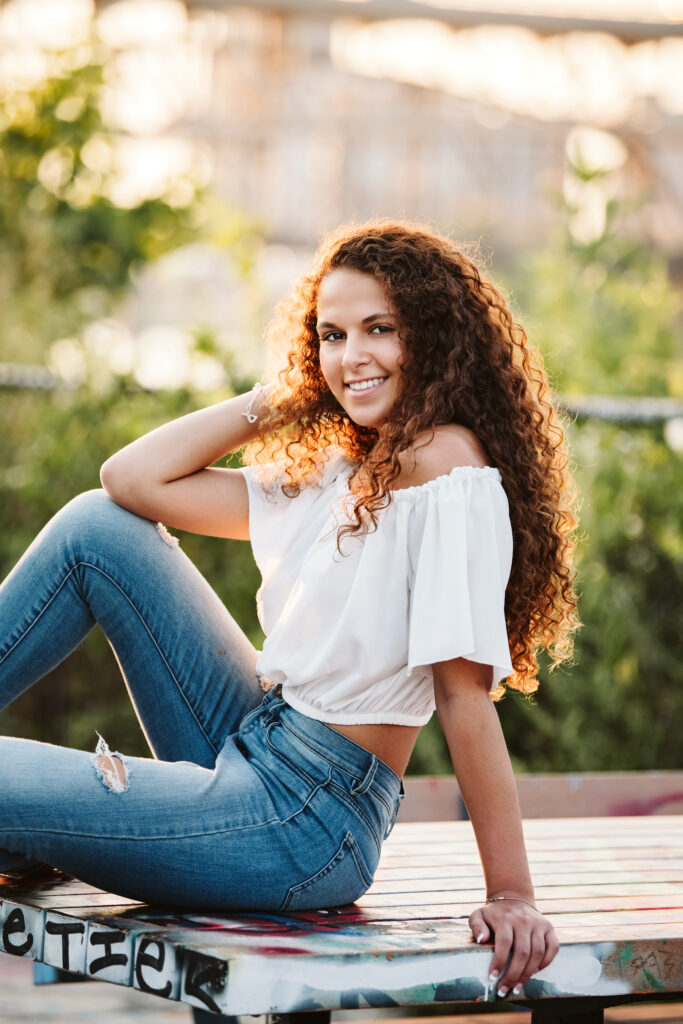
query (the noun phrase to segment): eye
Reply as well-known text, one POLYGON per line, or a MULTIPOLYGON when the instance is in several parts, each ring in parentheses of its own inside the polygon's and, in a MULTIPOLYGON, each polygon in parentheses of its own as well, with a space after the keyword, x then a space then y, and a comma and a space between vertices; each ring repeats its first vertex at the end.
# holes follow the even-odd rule
MULTIPOLYGON (((331 331, 319 337, 321 341, 333 342, 337 339, 336 335, 340 338, 344 338, 344 333, 339 331, 331 331)), ((378 331, 383 334, 386 333, 392 333, 395 329, 387 325, 383 325, 375 324, 370 329, 370 334, 374 331, 378 331)))

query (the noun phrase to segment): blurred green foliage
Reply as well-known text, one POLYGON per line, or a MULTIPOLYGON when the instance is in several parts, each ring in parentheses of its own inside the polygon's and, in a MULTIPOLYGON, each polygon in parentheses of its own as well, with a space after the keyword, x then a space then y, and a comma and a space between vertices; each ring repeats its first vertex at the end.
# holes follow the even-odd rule
POLYGON ((201 237, 228 252, 239 274, 250 273, 257 239, 254 225, 247 217, 220 204, 190 172, 160 183, 161 193, 121 207, 116 197, 121 174, 118 145, 126 135, 104 122, 100 107, 106 82, 107 51, 96 43, 46 55, 51 73, 29 90, 8 89, 0 94, 0 302, 4 311, 0 325, 0 351, 4 361, 41 362, 47 345, 56 339, 76 334, 89 322, 109 315, 130 283, 130 273, 168 252, 201 237))
MULTIPOLYGON (((543 667, 538 693, 530 700, 510 690, 498 707, 515 768, 529 771, 567 771, 683 768, 683 750, 675 723, 683 718, 683 648, 681 625, 683 595, 683 456, 667 444, 663 425, 612 424, 589 419, 567 425, 576 481, 582 502, 577 564, 582 629, 576 634, 574 661, 550 673, 543 667)), ((579 243, 570 231, 576 211, 564 202, 562 222, 547 248, 517 266, 512 284, 517 318, 524 324, 533 344, 543 353, 551 382, 559 393, 681 397, 683 390, 681 296, 670 280, 665 257, 630 239, 624 225, 625 205, 610 199, 606 202, 604 230, 589 242, 579 243)), ((436 722, 422 733, 410 767, 416 773, 449 771, 448 753, 436 722)), ((569 165, 578 182, 599 179, 600 173, 569 165)))
POLYGON ((102 65, 79 50, 51 56, 51 74, 29 91, 9 90, 0 95, 0 296, 3 309, 0 342, 4 360, 40 361, 49 342, 78 330, 91 319, 107 315, 128 283, 131 269, 193 237, 195 189, 189 189, 184 207, 175 207, 162 197, 147 199, 128 208, 119 208, 109 196, 116 175, 114 151, 117 135, 105 126, 99 109, 104 78, 102 65))
MULTIPOLYGON (((0 99, 0 293, 3 303, 0 350, 2 360, 41 361, 54 340, 69 335, 86 371, 82 386, 53 393, 3 392, 0 407, 0 578, 8 572, 49 517, 78 492, 99 486, 99 466, 109 454, 161 423, 250 386, 237 378, 209 332, 197 333, 195 352, 224 359, 229 383, 220 394, 142 391, 131 378, 102 368, 77 335, 90 320, 110 314, 129 281, 131 269, 198 236, 206 197, 196 191, 194 201, 181 208, 162 195, 124 211, 111 200, 105 153, 114 140, 98 112, 103 69, 95 62, 66 64, 31 93, 0 99)), ((682 457, 668 446, 661 426, 622 426, 589 421, 569 425, 577 482, 583 501, 578 567, 582 629, 577 636, 575 662, 549 675, 544 667, 539 694, 530 701, 511 691, 499 706, 514 764, 520 770, 580 770, 680 767, 680 747, 673 724, 683 711, 680 627, 683 482, 682 457)), ((630 241, 621 223, 619 203, 606 202, 606 229, 589 243, 578 243, 570 231, 574 210, 565 207, 565 225, 546 249, 519 266, 510 284, 532 341, 544 352, 552 381, 561 393, 680 395, 680 301, 662 256, 630 241)), ((92 749, 97 728, 117 747, 133 754, 147 752, 117 666, 98 627, 68 659, 0 715, 0 731, 92 749)), ((180 542, 257 647, 262 639, 253 601, 259 578, 248 545, 185 534, 180 542)), ((452 770, 436 717, 422 734, 410 765, 413 772, 443 772, 452 770)), ((211 224, 241 271, 250 271, 254 227, 238 218, 217 224, 211 224)))

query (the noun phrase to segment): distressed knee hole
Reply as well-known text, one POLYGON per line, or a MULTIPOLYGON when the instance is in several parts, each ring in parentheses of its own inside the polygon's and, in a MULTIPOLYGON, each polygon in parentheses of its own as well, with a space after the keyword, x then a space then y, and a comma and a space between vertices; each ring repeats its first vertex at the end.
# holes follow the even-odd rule
POLYGON ((129 771, 124 759, 118 752, 112 753, 103 737, 97 732, 99 738, 95 753, 91 759, 97 775, 102 782, 111 792, 118 793, 124 792, 128 789, 129 771))
POLYGON ((179 546, 179 539, 169 533, 168 529, 162 523, 158 522, 156 526, 157 531, 163 540, 171 547, 179 546))

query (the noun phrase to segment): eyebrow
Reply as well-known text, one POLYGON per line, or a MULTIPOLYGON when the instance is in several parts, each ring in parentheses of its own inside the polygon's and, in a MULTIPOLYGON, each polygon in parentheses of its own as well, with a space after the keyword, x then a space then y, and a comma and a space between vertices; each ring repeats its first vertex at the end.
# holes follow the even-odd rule
MULTIPOLYGON (((387 312, 383 313, 379 313, 370 315, 362 320, 362 324, 366 324, 371 322, 374 320, 383 319, 394 316, 394 314, 387 312)), ((338 326, 333 323, 325 321, 317 322, 317 329, 334 327, 338 326)))

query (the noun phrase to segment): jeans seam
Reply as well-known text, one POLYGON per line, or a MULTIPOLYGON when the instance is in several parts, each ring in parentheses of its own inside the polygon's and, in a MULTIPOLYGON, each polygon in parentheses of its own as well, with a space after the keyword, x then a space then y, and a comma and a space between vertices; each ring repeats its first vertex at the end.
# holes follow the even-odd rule
POLYGON ((28 626, 0 658, 0 666, 28 634, 33 628, 56 597, 75 570, 76 567, 72 567, 67 573, 62 580, 35 617, 28 626))
POLYGON ((353 857, 359 874, 363 880, 367 890, 373 882, 373 876, 366 863, 361 849, 356 841, 352 844, 350 844, 349 851, 353 857))
MULTIPOLYGON (((111 835, 93 834, 83 832, 49 829, 27 828, 22 827, 21 832, 39 836, 56 835, 62 836, 66 835, 72 838, 99 840, 103 841, 114 840, 126 842, 173 841, 185 839, 228 834, 235 831, 241 831, 284 824, 278 817, 261 822, 242 825, 232 825, 203 831, 183 832, 172 835, 158 835, 153 834, 137 836, 112 833, 111 835)), ((15 836, 17 829, 6 829, 0 828, 0 835, 15 836)))
POLYGON ((93 569, 115 586, 135 613, 143 626, 155 647, 186 706, 200 729, 203 736, 214 753, 218 753, 220 748, 213 742, 186 696, 164 653, 161 649, 143 616, 130 597, 119 583, 105 571, 94 564, 79 560, 77 564, 71 568, 54 592, 28 627, 0 660, 0 665, 27 635, 39 620, 70 577, 81 566, 93 569))

